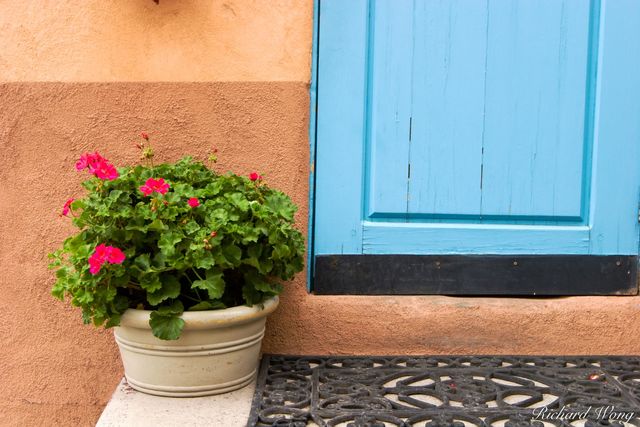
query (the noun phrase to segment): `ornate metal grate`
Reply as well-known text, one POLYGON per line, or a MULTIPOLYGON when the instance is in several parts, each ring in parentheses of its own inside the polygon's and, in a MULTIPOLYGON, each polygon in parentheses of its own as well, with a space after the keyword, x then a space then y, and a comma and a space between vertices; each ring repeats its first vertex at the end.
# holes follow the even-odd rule
POLYGON ((640 357, 592 356, 587 357, 477 356, 374 357, 329 357, 264 355, 248 426, 304 427, 309 426, 334 427, 483 427, 496 426, 513 427, 582 426, 589 427, 612 426, 640 426, 640 357))

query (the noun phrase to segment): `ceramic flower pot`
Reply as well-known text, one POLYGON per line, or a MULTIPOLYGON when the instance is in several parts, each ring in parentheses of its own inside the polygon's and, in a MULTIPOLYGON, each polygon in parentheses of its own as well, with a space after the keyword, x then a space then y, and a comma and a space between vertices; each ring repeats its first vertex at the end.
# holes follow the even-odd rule
POLYGON ((150 311, 130 309, 123 314, 120 327, 114 328, 114 336, 120 350, 127 380, 130 386, 142 392, 161 396, 180 397, 192 397, 224 393, 244 387, 252 381, 256 372, 262 339, 264 335, 266 316, 275 310, 278 304, 278 297, 274 297, 263 304, 250 307, 243 306, 217 310, 186 312, 182 315, 185 323, 180 339, 173 341, 163 341, 153 336, 149 325, 150 311))

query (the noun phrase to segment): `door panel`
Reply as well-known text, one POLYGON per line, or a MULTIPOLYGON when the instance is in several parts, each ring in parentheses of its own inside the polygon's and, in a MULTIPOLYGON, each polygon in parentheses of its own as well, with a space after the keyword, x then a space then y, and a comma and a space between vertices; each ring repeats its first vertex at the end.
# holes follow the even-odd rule
POLYGON ((584 159, 593 141, 585 141, 585 125, 591 116, 587 94, 590 89, 590 13, 598 14, 585 0, 529 2, 499 1, 410 1, 385 0, 375 2, 371 8, 370 85, 370 139, 369 217, 376 219, 388 217, 476 218, 500 218, 507 222, 513 217, 536 219, 581 221, 583 208, 584 159))

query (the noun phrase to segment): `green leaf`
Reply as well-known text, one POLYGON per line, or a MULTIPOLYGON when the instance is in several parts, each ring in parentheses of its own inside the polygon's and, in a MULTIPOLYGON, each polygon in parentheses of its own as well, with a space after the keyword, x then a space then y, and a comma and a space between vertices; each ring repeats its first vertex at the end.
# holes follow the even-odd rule
POLYGON ((187 234, 192 234, 196 232, 200 229, 200 225, 196 222, 192 220, 187 223, 184 228, 187 234))
POLYGON ((214 258, 211 252, 204 252, 204 254, 196 259, 194 264, 196 268, 206 269, 205 270, 209 269, 215 264, 214 259, 214 258))
POLYGON ((292 221, 296 208, 288 196, 283 193, 277 192, 273 192, 265 197, 266 204, 271 210, 287 220, 292 221))
POLYGON ((158 315, 181 315, 184 311, 183 305, 180 301, 176 300, 170 304, 159 307, 156 311, 157 311, 158 315))
POLYGON ((166 262, 166 256, 161 252, 157 252, 154 256, 152 262, 152 267, 157 269, 161 269, 165 268, 166 262))
POLYGON ((147 293, 147 300, 150 305, 155 306, 168 299, 177 298, 180 294, 181 286, 179 280, 175 276, 167 274, 160 277, 161 287, 155 291, 147 293))
POLYGON ((141 288, 145 290, 149 293, 150 292, 154 292, 162 288, 162 283, 160 279, 160 275, 156 273, 145 273, 140 278, 140 284, 141 288))
POLYGON ((254 270, 247 272, 244 276, 246 283, 251 285, 255 289, 261 292, 266 294, 275 295, 281 292, 281 289, 278 284, 273 284, 267 281, 265 277, 254 270))
POLYGON ((150 260, 150 254, 145 253, 138 256, 134 261, 134 265, 135 265, 140 268, 143 272, 147 272, 150 271, 151 267, 150 260))
POLYGON ((60 300, 64 300, 64 294, 65 290, 63 281, 57 281, 54 285, 51 291, 52 296, 60 300))
POLYGON ((225 283, 223 277, 223 273, 220 272, 218 273, 211 271, 206 272, 206 279, 202 280, 194 280, 192 287, 194 288, 206 290, 210 299, 218 299, 223 295, 225 287, 225 283))
POLYGON ((259 230, 253 227, 253 225, 249 225, 251 226, 244 227, 242 231, 242 236, 241 243, 245 245, 246 245, 250 243, 257 242, 260 236, 260 234, 259 230))
POLYGON ((89 292, 85 289, 76 292, 75 296, 74 294, 73 302, 80 306, 85 305, 91 303, 94 299, 94 298, 93 294, 89 292))
POLYGON ((162 340, 175 340, 179 338, 185 323, 183 319, 179 317, 184 311, 184 307, 180 301, 175 301, 170 305, 160 307, 155 311, 151 313, 149 323, 152 329, 153 335, 162 340))
POLYGON ((165 226, 163 222, 159 219, 156 219, 150 223, 147 228, 148 230, 155 231, 163 231, 165 228, 165 226))
POLYGON ((189 193, 193 191, 191 186, 183 183, 174 184, 174 185, 172 189, 174 194, 178 196, 185 196, 189 194, 189 193))
POLYGON ((188 308, 188 311, 200 311, 218 309, 222 309, 226 308, 226 305, 221 301, 215 301, 211 300, 213 301, 202 301, 188 308))
POLYGON ((161 315, 156 312, 152 312, 149 323, 152 329, 153 336, 163 340, 174 340, 178 339, 184 326, 184 320, 177 315, 161 315))
POLYGON ((85 240, 82 232, 74 236, 70 237, 65 240, 63 244, 63 248, 65 252, 75 252, 81 247, 85 245, 85 240))
POLYGON ((83 199, 77 199, 73 201, 70 206, 72 210, 76 211, 82 209, 84 209, 85 205, 85 203, 83 199))
POLYGON ((108 199, 112 202, 116 202, 123 193, 123 191, 121 190, 111 190, 109 194, 108 199))
POLYGON ((247 305, 253 305, 261 302, 263 298, 261 293, 254 288, 252 284, 246 283, 242 288, 242 292, 243 298, 247 305))
POLYGON ((129 307, 129 300, 126 296, 122 295, 118 295, 114 298, 113 305, 113 310, 117 313, 124 313, 129 307))
POLYGON ((121 325, 120 324, 121 318, 121 314, 115 314, 111 316, 105 325, 105 328, 109 328, 117 326, 121 325))
POLYGON ((161 250, 166 256, 170 256, 174 255, 175 251, 175 245, 181 241, 183 237, 181 233, 174 231, 169 231, 164 233, 163 233, 161 237, 158 242, 158 246, 161 250))
POLYGON ((134 223, 127 224, 124 228, 125 230, 130 231, 134 231, 147 232, 148 226, 144 224, 140 224, 133 222, 134 223))
POLYGON ((248 257, 242 260, 243 263, 254 267, 260 271, 263 272, 262 266, 260 262, 260 257, 262 253, 262 245, 255 244, 248 247, 247 252, 248 257))
POLYGON ((249 208, 249 202, 246 197, 245 194, 241 193, 231 193, 231 194, 227 196, 228 200, 239 209, 243 212, 246 212, 249 208))
POLYGON ((273 249, 272 256, 275 259, 284 259, 290 256, 291 252, 290 248, 287 245, 283 244, 276 244, 273 249))
POLYGON ((222 247, 222 251, 227 261, 233 265, 237 265, 240 261, 242 254, 242 250, 237 246, 233 244, 228 244, 222 247))

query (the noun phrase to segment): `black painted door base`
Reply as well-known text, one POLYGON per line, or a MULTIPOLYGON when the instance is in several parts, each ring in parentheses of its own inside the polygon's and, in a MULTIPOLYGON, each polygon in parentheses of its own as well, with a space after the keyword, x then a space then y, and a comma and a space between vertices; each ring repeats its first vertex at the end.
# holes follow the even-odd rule
POLYGON ((580 295, 638 295, 638 257, 622 255, 602 256, 576 255, 317 255, 315 259, 313 291, 317 294, 332 295, 346 294, 357 295, 497 295, 543 296, 580 295))

